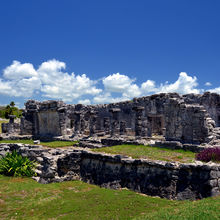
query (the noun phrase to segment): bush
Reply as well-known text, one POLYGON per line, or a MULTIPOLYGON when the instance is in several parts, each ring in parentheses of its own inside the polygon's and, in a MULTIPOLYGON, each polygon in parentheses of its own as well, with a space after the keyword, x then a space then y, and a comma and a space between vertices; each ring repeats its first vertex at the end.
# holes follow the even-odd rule
POLYGON ((216 162, 220 162, 220 148, 218 147, 214 147, 216 148, 208 148, 197 154, 196 155, 196 159, 202 161, 207 162, 211 161, 216 162))
POLYGON ((22 110, 17 108, 18 107, 15 107, 13 102, 11 102, 10 105, 4 106, 0 106, 0 116, 1 118, 5 118, 8 119, 9 117, 9 115, 14 115, 19 118, 22 116, 22 110))
POLYGON ((32 161, 31 161, 26 157, 24 157, 20 155, 15 151, 11 152, 13 153, 8 153, 3 157, 0 160, 0 174, 3 174, 9 176, 15 176, 19 177, 24 176, 29 176, 27 177, 35 176, 36 174, 34 170, 36 167, 36 163, 32 161))

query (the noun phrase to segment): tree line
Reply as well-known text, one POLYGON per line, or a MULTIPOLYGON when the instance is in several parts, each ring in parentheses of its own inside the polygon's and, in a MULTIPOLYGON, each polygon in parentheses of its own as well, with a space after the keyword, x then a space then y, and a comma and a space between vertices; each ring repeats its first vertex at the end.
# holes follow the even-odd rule
POLYGON ((1 106, 0 109, 0 118, 4 118, 8 119, 9 117, 9 115, 14 115, 19 118, 20 117, 22 116, 22 110, 16 107, 14 101, 10 102, 10 104, 6 106, 1 106))

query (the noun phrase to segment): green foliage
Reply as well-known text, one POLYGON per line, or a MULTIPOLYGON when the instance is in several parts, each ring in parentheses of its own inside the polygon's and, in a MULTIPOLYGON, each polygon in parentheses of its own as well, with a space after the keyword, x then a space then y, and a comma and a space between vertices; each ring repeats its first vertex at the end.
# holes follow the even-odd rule
POLYGON ((8 119, 9 117, 9 115, 14 115, 19 118, 20 117, 22 116, 22 110, 21 110, 16 107, 15 108, 15 103, 12 101, 9 106, 8 104, 6 107, 2 107, 1 105, 0 110, 0 118, 4 118, 8 119))
POLYGON ((11 107, 14 107, 15 105, 14 101, 11 101, 10 104, 11 107))
POLYGON ((9 105, 7 105, 5 111, 5 118, 8 119, 9 119, 9 115, 12 115, 13 113, 12 107, 9 105))
POLYGON ((36 166, 35 162, 31 161, 26 157, 24 157, 20 155, 15 151, 11 152, 13 153, 6 153, 6 155, 0 159, 0 174, 1 174, 9 176, 13 176, 17 177, 26 176, 30 177, 35 175, 34 169, 36 166))

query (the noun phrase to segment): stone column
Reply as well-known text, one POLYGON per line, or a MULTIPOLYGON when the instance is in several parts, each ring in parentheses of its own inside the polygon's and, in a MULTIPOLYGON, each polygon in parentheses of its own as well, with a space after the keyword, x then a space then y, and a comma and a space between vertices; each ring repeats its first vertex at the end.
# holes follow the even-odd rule
POLYGON ((142 118, 144 107, 140 106, 136 106, 132 108, 136 113, 135 122, 135 136, 137 136, 137 137, 142 135, 143 126, 142 123, 142 118))
POLYGON ((85 124, 86 124, 84 119, 81 119, 80 123, 81 127, 81 133, 83 134, 85 130, 85 124))
POLYGON ((119 114, 118 114, 121 110, 118 108, 113 108, 109 110, 112 114, 111 127, 111 136, 114 136, 119 134, 119 114))
POLYGON ((9 115, 9 123, 12 124, 14 123, 14 119, 17 117, 14 115, 9 115))
POLYGON ((124 121, 120 121, 120 135, 125 135, 126 133, 126 122, 124 121))
POLYGON ((104 119, 103 125, 105 133, 106 134, 110 134, 110 119, 106 117, 104 119))
POLYGON ((79 112, 74 112, 75 120, 75 127, 74 125, 75 129, 75 134, 79 134, 80 132, 80 126, 81 128, 80 123, 80 117, 81 113, 79 112))
POLYGON ((93 136, 95 133, 95 127, 97 119, 97 114, 96 116, 97 112, 93 111, 91 111, 89 112, 90 116, 90 121, 89 126, 90 136, 93 136))

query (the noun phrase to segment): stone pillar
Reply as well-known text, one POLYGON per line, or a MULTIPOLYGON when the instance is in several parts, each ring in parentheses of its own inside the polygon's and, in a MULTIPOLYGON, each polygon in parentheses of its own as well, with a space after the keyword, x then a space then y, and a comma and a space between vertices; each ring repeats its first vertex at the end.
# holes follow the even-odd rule
POLYGON ((97 114, 96 116, 97 112, 93 111, 90 111, 89 115, 90 113, 90 121, 89 126, 90 136, 93 136, 95 133, 95 127, 97 119, 97 114))
POLYGON ((124 121, 120 121, 120 135, 125 135, 126 133, 126 122, 124 121))
POLYGON ((14 115, 9 115, 9 123, 12 124, 14 123, 14 119, 17 117, 14 115))
POLYGON ((75 129, 75 134, 79 134, 80 132, 80 126, 81 128, 80 123, 80 114, 82 113, 78 112, 74 112, 75 120, 75 127, 74 125, 75 129))
POLYGON ((142 122, 142 118, 144 107, 140 106, 136 106, 132 108, 136 113, 135 122, 135 136, 141 136, 142 134, 143 127, 142 122))
POLYGON ((103 126, 104 128, 105 134, 110 134, 110 119, 106 117, 105 117, 103 122, 103 126))
POLYGON ((118 108, 113 108, 109 110, 112 114, 111 127, 111 136, 114 136, 119 134, 119 114, 118 114, 121 110, 118 108))
POLYGON ((81 119, 80 123, 81 127, 81 133, 84 133, 85 129, 85 124, 86 124, 84 119, 81 119))
POLYGON ((166 134, 166 128, 164 126, 162 129, 162 134, 165 138, 166 134))

